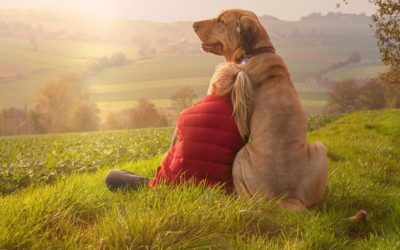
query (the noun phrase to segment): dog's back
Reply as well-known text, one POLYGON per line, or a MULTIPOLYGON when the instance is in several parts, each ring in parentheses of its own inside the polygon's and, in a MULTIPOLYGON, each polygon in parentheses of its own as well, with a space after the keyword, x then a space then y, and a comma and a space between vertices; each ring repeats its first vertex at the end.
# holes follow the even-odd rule
POLYGON ((280 57, 274 54, 266 54, 253 59, 246 67, 250 78, 257 84, 257 90, 254 97, 256 105, 252 115, 250 128, 252 141, 243 148, 238 154, 235 161, 233 170, 235 186, 238 193, 245 193, 252 196, 258 193, 265 193, 268 199, 274 199, 285 196, 291 208, 297 203, 302 205, 295 205, 299 207, 310 206, 320 199, 325 189, 327 168, 326 159, 326 152, 321 143, 307 145, 306 136, 307 131, 305 114, 296 91, 291 81, 286 67, 280 57), (322 191, 317 191, 317 186, 321 186, 322 191))

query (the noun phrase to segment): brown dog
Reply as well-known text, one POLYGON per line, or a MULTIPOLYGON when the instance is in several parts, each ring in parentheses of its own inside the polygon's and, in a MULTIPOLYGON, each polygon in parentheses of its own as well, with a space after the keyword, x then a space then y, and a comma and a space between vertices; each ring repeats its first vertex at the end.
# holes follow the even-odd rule
POLYGON ((281 57, 273 53, 273 47, 268 35, 255 14, 249 11, 236 9, 224 11, 216 18, 193 23, 193 27, 202 42, 202 47, 204 51, 223 56, 227 62, 244 63, 240 65, 250 78, 254 88, 254 109, 250 121, 251 142, 242 148, 237 155, 233 167, 233 175, 235 188, 237 193, 252 196, 259 194, 266 196, 269 200, 283 198, 282 206, 291 209, 300 210, 313 205, 320 201, 326 191, 328 171, 327 153, 323 145, 319 142, 307 143, 306 136, 307 128, 305 115, 296 91, 291 81, 288 70, 281 57))

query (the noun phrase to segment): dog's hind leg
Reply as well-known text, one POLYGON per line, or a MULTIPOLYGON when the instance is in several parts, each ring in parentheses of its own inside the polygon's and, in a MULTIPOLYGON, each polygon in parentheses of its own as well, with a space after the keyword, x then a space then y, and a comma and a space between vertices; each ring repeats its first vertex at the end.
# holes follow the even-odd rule
POLYGON ((288 197, 283 200, 281 204, 280 202, 280 206, 291 211, 295 211, 298 212, 303 210, 306 208, 300 200, 296 198, 288 197))

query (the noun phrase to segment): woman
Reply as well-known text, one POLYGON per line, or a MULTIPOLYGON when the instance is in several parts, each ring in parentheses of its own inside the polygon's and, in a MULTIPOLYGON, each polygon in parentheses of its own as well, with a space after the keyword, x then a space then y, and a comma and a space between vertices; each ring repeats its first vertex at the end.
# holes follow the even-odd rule
POLYGON ((181 112, 176 127, 171 148, 164 158, 161 165, 157 170, 156 176, 150 180, 125 170, 110 170, 105 179, 106 186, 112 191, 125 187, 135 189, 141 186, 155 187, 162 183, 170 185, 176 185, 183 182, 193 181, 196 185, 201 182, 209 186, 220 185, 228 192, 233 191, 232 172, 232 166, 236 154, 245 143, 249 133, 249 122, 252 109, 252 88, 250 80, 238 65, 233 63, 225 63, 218 66, 211 80, 207 95, 193 106, 181 112))

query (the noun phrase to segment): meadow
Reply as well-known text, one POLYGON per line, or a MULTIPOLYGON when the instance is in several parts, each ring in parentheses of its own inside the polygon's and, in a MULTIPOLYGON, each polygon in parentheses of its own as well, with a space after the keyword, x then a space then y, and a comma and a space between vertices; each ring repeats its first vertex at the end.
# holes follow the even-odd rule
MULTIPOLYGON (((203 53, 199 49, 194 52, 177 53, 160 52, 147 59, 140 57, 138 47, 129 43, 117 42, 94 42, 84 41, 40 39, 37 43, 37 51, 34 51, 28 39, 0 37, 0 108, 32 106, 35 96, 41 85, 56 80, 65 72, 77 73, 83 76, 83 83, 92 100, 96 102, 102 111, 103 120, 109 112, 133 107, 139 98, 150 98, 159 108, 169 108, 171 104, 170 97, 184 86, 191 86, 199 97, 203 96, 207 89, 209 79, 213 72, 215 65, 223 60, 219 57, 203 53), (117 52, 123 52, 130 61, 129 64, 117 67, 107 67, 95 72, 88 73, 90 61, 103 56, 109 56, 117 52)), ((344 59, 355 50, 363 54, 363 62, 337 72, 332 72, 329 76, 336 80, 358 77, 373 77, 384 70, 380 63, 373 63, 377 59, 376 48, 366 45, 359 48, 308 44, 303 45, 285 44, 276 44, 277 51, 285 59, 305 108, 311 115, 320 112, 326 101, 325 90, 317 86, 313 86, 308 83, 314 74, 336 62, 344 59)))
MULTIPOLYGON (((400 245, 400 205, 398 201, 400 197, 400 110, 358 112, 340 116, 319 116, 309 120, 308 141, 318 140, 324 143, 328 150, 330 172, 327 193, 320 204, 302 213, 292 213, 279 209, 276 202, 267 202, 258 197, 251 199, 225 194, 217 188, 207 188, 200 186, 183 185, 177 188, 163 187, 149 190, 143 189, 133 192, 122 191, 115 193, 109 192, 103 184, 103 179, 109 169, 116 168, 127 169, 145 176, 153 176, 168 145, 171 129, 135 130, 42 136, 0 137, 1 167, 6 164, 18 166, 42 160, 42 172, 59 167, 55 162, 69 159, 79 161, 80 168, 69 169, 64 176, 57 176, 52 183, 37 182, 0 197, 0 249, 30 248, 37 249, 194 249, 398 249, 400 245), (365 224, 353 224, 347 219, 360 209, 365 209, 370 214, 365 224), (94 169, 90 163, 96 159, 101 161, 94 169), (89 171, 79 171, 83 167, 89 171)), ((4 179, 6 168, 0 172, 4 179)), ((64 166, 69 166, 71 162, 63 162, 64 166)))
POLYGON ((0 137, 0 193, 7 194, 31 185, 41 185, 53 183, 74 173, 83 173, 94 172, 105 166, 110 166, 121 163, 147 159, 151 158, 166 151, 173 131, 171 128, 160 128, 156 129, 141 129, 126 131, 90 132, 86 133, 61 134, 10 137, 0 137))

